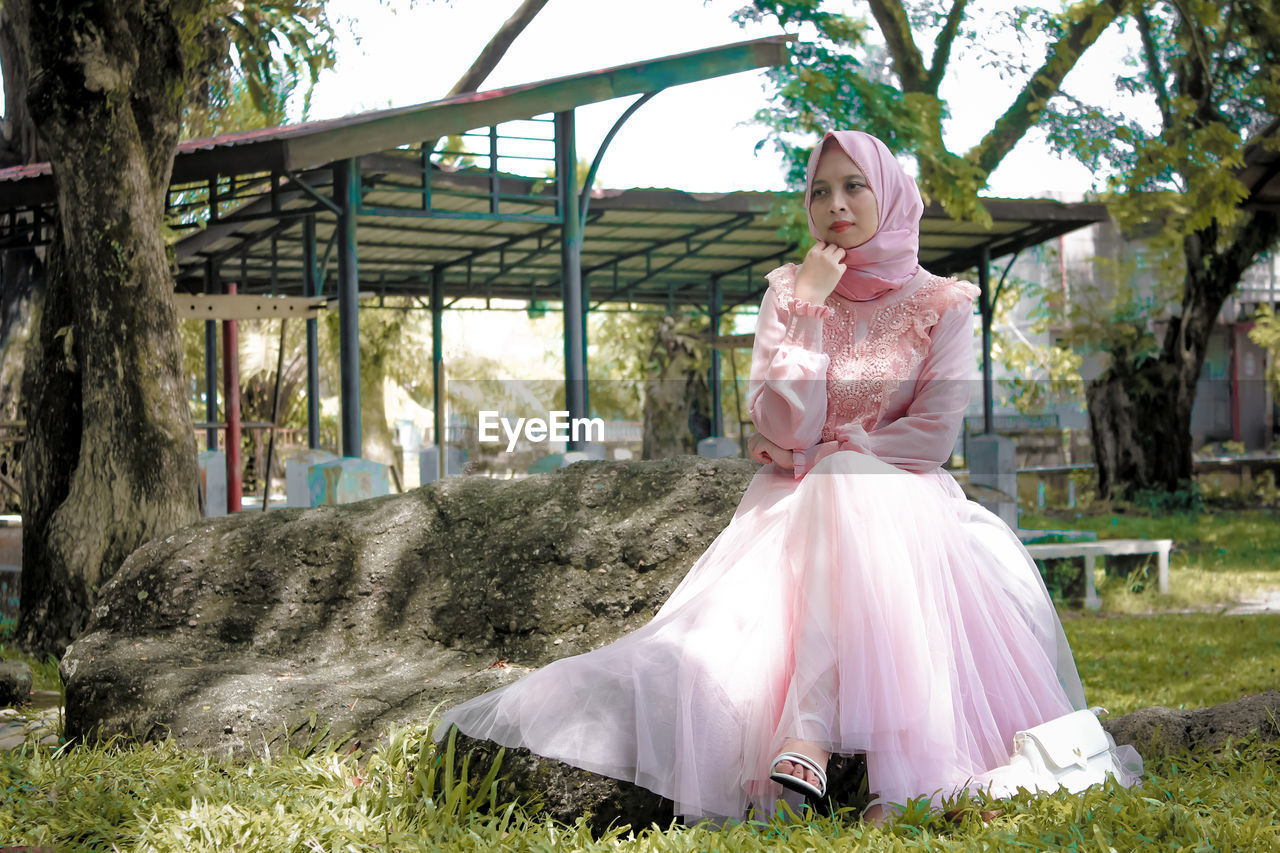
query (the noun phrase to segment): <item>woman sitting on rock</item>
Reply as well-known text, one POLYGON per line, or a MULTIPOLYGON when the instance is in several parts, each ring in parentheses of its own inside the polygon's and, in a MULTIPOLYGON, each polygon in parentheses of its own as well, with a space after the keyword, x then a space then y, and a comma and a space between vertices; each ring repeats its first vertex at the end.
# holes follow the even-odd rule
MULTIPOLYGON (((757 324, 748 404, 758 432, 751 453, 762 464, 734 516, 649 624, 599 650, 561 660, 446 712, 438 734, 454 723, 465 733, 639 784, 671 800, 684 817, 744 818, 752 808, 772 812, 785 788, 818 798, 825 794, 829 754, 865 754, 874 819, 889 805, 979 787, 1009 759, 1013 733, 1084 707, 1083 691, 1062 627, 1036 567, 1009 528, 966 496, 943 466, 955 446, 973 379, 972 285, 928 273, 917 258, 922 202, 915 184, 881 141, 863 132, 828 132, 809 160, 805 200, 815 244, 798 267, 790 263, 770 273, 757 324)), ((1142 763, 1130 749, 1123 755, 1136 775, 1142 763)))

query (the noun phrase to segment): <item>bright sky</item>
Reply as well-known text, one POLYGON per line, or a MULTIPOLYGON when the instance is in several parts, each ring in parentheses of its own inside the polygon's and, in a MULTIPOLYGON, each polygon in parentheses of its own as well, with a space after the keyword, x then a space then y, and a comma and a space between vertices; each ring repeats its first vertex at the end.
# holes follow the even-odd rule
MULTIPOLYGON (((442 98, 520 1, 512 0, 331 0, 329 8, 342 32, 337 68, 323 76, 314 95, 310 117, 319 119, 390 106, 408 105, 442 98)), ((766 129, 753 123, 753 114, 769 102, 763 72, 748 72, 666 90, 639 110, 616 136, 602 162, 597 185, 616 188, 654 186, 709 192, 783 189, 781 161, 768 145, 758 155, 754 150, 766 129)), ((729 18, 744 0, 551 0, 516 41, 482 88, 499 88, 779 33, 775 26, 738 27, 729 18)), ((957 54, 951 62, 963 75, 950 74, 941 94, 951 102, 952 118, 946 128, 948 145, 957 152, 976 142, 1015 95, 1011 84, 973 59, 957 54)), ((1076 198, 1096 184, 1093 175, 1077 163, 1056 158, 1033 131, 1005 160, 992 177, 988 195, 1024 197, 1053 193, 1076 198)), ((1145 112, 1145 105, 1118 102, 1112 78, 1126 52, 1125 37, 1109 30, 1066 80, 1066 88, 1082 98, 1108 101, 1145 112)), ((578 157, 592 159, 604 135, 631 98, 578 108, 578 157)), ((970 4, 980 15, 1012 5, 1005 0, 970 4)))

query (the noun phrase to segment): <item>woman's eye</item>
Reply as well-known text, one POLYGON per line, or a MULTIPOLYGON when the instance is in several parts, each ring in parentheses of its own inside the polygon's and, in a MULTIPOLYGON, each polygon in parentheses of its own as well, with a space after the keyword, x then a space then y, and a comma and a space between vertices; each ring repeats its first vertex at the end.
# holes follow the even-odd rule
POLYGON ((846 189, 852 192, 862 188, 866 185, 856 182, 851 182, 846 185, 846 189))

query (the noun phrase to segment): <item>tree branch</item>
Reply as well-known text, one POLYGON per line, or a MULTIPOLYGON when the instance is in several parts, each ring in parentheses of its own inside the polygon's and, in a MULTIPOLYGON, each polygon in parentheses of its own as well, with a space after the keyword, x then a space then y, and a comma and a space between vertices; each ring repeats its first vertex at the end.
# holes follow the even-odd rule
POLYGON ((1127 4, 1127 0, 1100 0, 1096 6, 1070 27, 1066 34, 1048 49, 1046 61, 1036 72, 1015 101, 996 122, 992 130, 965 156, 988 175, 1044 113, 1047 102, 1058 90, 1063 79, 1081 56, 1119 15, 1127 4))
POLYGON ((943 28, 938 35, 930 67, 926 79, 928 93, 936 95, 948 64, 950 52, 962 20, 968 0, 954 0, 943 28))
POLYGON ((1194 14, 1187 9, 1184 0, 1171 0, 1172 5, 1177 9, 1181 20, 1185 26, 1192 49, 1191 53, 1194 55, 1200 71, 1199 77, 1205 84, 1205 91, 1196 94, 1197 102, 1204 103, 1211 97, 1212 89, 1212 66, 1203 37, 1203 32, 1194 14))
POLYGON ((1183 14, 1182 4, 1174 0, 1179 12, 1184 51, 1176 59, 1173 69, 1179 92, 1189 97, 1196 105, 1190 122, 1193 127, 1201 128, 1223 120, 1212 100, 1214 87, 1211 75, 1211 65, 1204 53, 1201 30, 1196 21, 1183 14))
POLYGON ((1163 130, 1168 131, 1173 123, 1169 96, 1165 78, 1165 72, 1161 65, 1152 30, 1151 22, 1144 8, 1140 4, 1135 14, 1148 70, 1148 77, 1156 93, 1158 106, 1161 113, 1163 130))
POLYGON ((514 41, 549 0, 525 0, 521 5, 502 26, 481 52, 466 73, 457 82, 446 97, 450 97, 469 92, 476 91, 493 70, 514 41))
POLYGON ((913 39, 910 25, 901 0, 870 0, 871 9, 892 56, 895 70, 899 76, 904 92, 927 92, 927 83, 923 63, 923 58, 913 39))
MULTIPOLYGON (((549 0, 524 0, 521 5, 502 26, 477 57, 467 71, 455 84, 445 97, 451 97, 470 92, 475 92, 496 66, 514 41, 549 0)), ((422 151, 431 153, 439 139, 423 140, 422 151)))

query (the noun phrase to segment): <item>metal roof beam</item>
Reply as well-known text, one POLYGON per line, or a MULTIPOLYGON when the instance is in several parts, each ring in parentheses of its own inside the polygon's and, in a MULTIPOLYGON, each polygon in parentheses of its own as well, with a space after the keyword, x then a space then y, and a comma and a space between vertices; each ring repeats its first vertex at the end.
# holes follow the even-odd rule
POLYGON ((788 46, 797 37, 789 35, 753 40, 534 83, 457 96, 426 104, 365 114, 359 121, 336 122, 333 129, 285 137, 284 168, 304 168, 348 157, 357 157, 368 152, 388 150, 425 139, 455 135, 471 129, 572 109, 578 106, 634 95, 762 67, 778 66, 787 60, 788 46))

